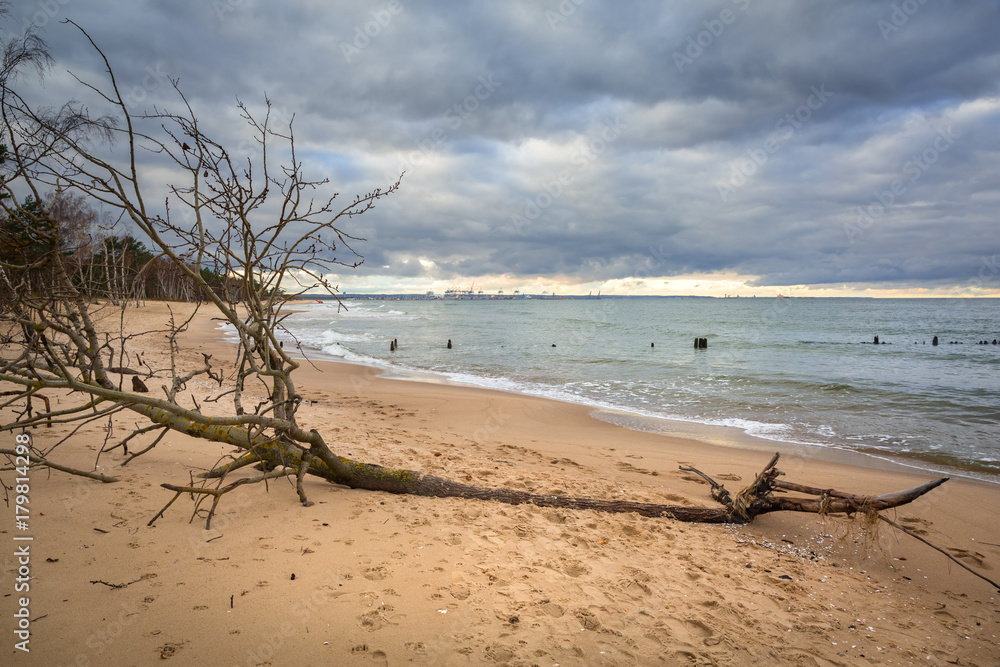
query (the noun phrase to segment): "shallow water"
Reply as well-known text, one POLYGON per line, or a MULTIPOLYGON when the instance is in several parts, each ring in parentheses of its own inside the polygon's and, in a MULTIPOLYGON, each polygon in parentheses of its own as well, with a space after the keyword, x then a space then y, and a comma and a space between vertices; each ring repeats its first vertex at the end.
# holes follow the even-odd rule
POLYGON ((572 401, 609 409, 602 417, 632 427, 653 428, 660 419, 737 428, 754 437, 806 446, 849 449, 908 462, 924 468, 1000 481, 1000 345, 977 345, 980 340, 1000 339, 1000 300, 750 299, 602 299, 588 300, 432 301, 355 301, 339 313, 334 302, 306 305, 287 324, 304 345, 350 360, 408 371, 429 371, 458 382, 572 401), (694 350, 694 337, 708 338, 708 349, 694 350), (389 352, 391 339, 399 339, 399 350, 389 352), (884 344, 870 344, 876 334, 884 344), (930 344, 936 334, 941 345, 930 344))

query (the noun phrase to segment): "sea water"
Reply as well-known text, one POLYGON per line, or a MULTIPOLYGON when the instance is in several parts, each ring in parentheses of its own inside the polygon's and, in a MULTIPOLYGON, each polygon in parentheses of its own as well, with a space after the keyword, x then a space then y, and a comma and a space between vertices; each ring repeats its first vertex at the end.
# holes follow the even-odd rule
POLYGON ((306 349, 391 369, 400 375, 417 372, 450 381, 592 405, 596 416, 634 428, 688 434, 686 427, 727 428, 754 439, 795 445, 800 448, 851 450, 929 470, 1000 482, 1000 345, 977 343, 1000 338, 1000 299, 774 299, 603 298, 577 299, 347 301, 346 310, 331 301, 299 306, 286 325, 306 349), (695 349, 694 338, 707 338, 707 349, 695 349))

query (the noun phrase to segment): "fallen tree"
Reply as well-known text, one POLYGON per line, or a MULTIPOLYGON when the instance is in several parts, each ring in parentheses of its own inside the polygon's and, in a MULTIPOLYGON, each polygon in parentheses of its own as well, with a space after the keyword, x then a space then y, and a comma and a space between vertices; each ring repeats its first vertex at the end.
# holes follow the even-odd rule
MULTIPOLYGON (((712 485, 712 497, 724 506, 716 508, 653 504, 623 500, 607 500, 532 493, 508 489, 468 485, 410 470, 389 468, 342 459, 335 472, 320 465, 307 467, 307 472, 352 488, 431 497, 453 497, 500 502, 513 505, 530 504, 537 506, 577 510, 592 510, 613 513, 633 513, 648 517, 672 519, 685 522, 742 524, 751 522, 756 516, 777 511, 808 512, 818 514, 871 514, 910 503, 948 480, 942 478, 906 490, 874 496, 861 496, 828 489, 819 489, 776 479, 783 473, 775 467, 780 454, 775 454, 756 480, 733 498, 724 487, 693 467, 680 469, 698 473, 712 485), (789 489, 820 496, 820 499, 778 497, 774 492, 789 489)), ((289 475, 296 469, 294 465, 281 470, 267 472, 256 478, 242 478, 224 487, 182 486, 164 483, 162 487, 175 492, 174 498, 147 524, 151 525, 183 493, 198 494, 214 498, 205 526, 210 529, 212 516, 221 496, 244 484, 289 475)), ((223 476, 221 471, 213 471, 204 477, 223 476)))
MULTIPOLYGON (((176 498, 185 493, 214 498, 207 526, 221 497, 245 485, 280 477, 293 478, 300 502, 310 505, 302 482, 308 474, 352 488, 435 497, 454 497, 563 508, 635 513, 690 522, 743 523, 773 510, 830 513, 874 512, 908 503, 942 483, 938 480, 910 490, 878 496, 857 496, 780 482, 774 459, 750 486, 734 496, 702 473, 722 507, 705 508, 543 495, 467 485, 419 472, 356 461, 335 453, 319 432, 299 423, 298 410, 302 401, 292 376, 301 363, 279 341, 290 301, 299 294, 320 289, 337 296, 324 275, 335 265, 357 266, 362 260, 351 246, 357 240, 337 225, 365 212, 399 187, 399 181, 338 205, 338 193, 315 201, 310 195, 328 184, 304 177, 291 124, 277 129, 268 102, 260 119, 243 104, 238 105, 257 146, 253 155, 238 157, 203 132, 192 106, 177 89, 179 112, 133 110, 121 93, 110 63, 91 40, 107 74, 103 85, 80 82, 84 90, 107 108, 99 116, 72 102, 54 110, 35 108, 18 89, 21 69, 44 66, 48 54, 31 34, 5 45, 0 85, 5 153, 0 204, 8 218, 27 222, 44 252, 0 261, 0 343, 0 383, 19 389, 4 392, 0 409, 27 403, 1 430, 22 430, 45 423, 92 423, 129 411, 146 419, 111 449, 152 440, 124 462, 146 454, 170 431, 235 447, 240 454, 202 475, 199 485, 163 484, 176 498), (178 368, 176 339, 189 323, 172 321, 165 331, 172 357, 168 369, 147 368, 146 377, 163 380, 162 396, 149 392, 132 366, 143 367, 135 333, 127 333, 123 323, 126 298, 98 300, 80 265, 80 253, 68 252, 60 236, 63 227, 48 191, 82 196, 129 222, 152 250, 153 260, 171 262, 199 291, 204 302, 233 329, 240 343, 231 368, 216 368, 208 355, 195 367, 178 368), (229 414, 210 415, 186 388, 196 378, 228 384, 229 414), (30 402, 43 389, 77 398, 61 410, 32 411, 30 402), (175 175, 162 207, 147 200, 160 184, 151 180, 153 171, 175 175), (252 465, 261 473, 225 484, 227 475, 252 465), (788 488, 818 495, 819 499, 780 497, 777 493, 788 488), (252 392, 263 392, 267 398, 250 406, 252 392), (44 289, 32 277, 46 275, 44 289), (17 203, 27 193, 32 206, 17 203), (131 390, 123 381, 131 374, 131 390)), ((26 453, 30 463, 114 483, 115 478, 56 464, 49 456, 63 441, 26 453)))

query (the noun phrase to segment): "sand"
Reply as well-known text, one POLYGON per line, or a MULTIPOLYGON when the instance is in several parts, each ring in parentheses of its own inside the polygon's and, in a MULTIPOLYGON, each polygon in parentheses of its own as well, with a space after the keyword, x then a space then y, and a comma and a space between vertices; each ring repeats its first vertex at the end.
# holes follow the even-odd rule
MULTIPOLYGON (((184 496, 149 528, 147 523, 174 495, 158 485, 188 483, 191 474, 211 467, 232 449, 174 433, 125 467, 121 449, 102 454, 96 468, 122 480, 106 485, 57 472, 31 471, 30 654, 16 650, 17 570, 13 499, 1 512, 4 665, 206 665, 883 665, 1000 665, 1000 593, 924 545, 883 525, 874 536, 850 520, 787 513, 766 515, 743 527, 684 524, 670 520, 356 491, 316 480, 306 482, 313 507, 302 507, 287 481, 243 487, 222 499, 210 531, 184 496)), ((374 368, 319 361, 298 372, 302 425, 319 429, 335 450, 362 460, 413 469, 471 483, 571 495, 712 506, 708 485, 677 466, 692 464, 737 491, 768 461, 769 454, 630 430, 596 420, 583 406, 465 387, 381 378, 374 368)), ((1000 578, 1000 487, 955 478, 923 498, 889 515, 992 578, 1000 578)), ((784 454, 778 466, 795 482, 859 493, 875 493, 907 488, 935 477, 784 454)), ((51 458, 91 470, 108 434, 106 420, 72 432, 69 425, 31 432, 41 447, 70 435, 51 458)), ((233 353, 205 309, 179 339, 182 360, 207 352, 220 361, 233 353)), ((129 311, 129 326, 136 330, 166 321, 165 304, 129 311)), ((157 333, 139 341, 153 367, 165 365, 166 339, 157 333)), ((113 426, 110 443, 118 442, 141 417, 123 415, 113 426)), ((189 386, 201 397, 219 389, 198 379, 189 386)), ((146 381, 155 393, 162 381, 146 381)))

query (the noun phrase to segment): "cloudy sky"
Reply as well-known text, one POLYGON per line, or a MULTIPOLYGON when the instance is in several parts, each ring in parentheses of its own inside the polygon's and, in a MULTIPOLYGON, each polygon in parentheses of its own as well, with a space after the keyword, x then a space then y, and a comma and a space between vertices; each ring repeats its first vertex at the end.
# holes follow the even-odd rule
POLYGON ((206 126, 233 148, 249 138, 234 109, 237 98, 258 109, 267 94, 280 118, 294 115, 298 147, 311 174, 328 177, 341 193, 359 193, 386 186, 405 171, 400 191, 346 227, 363 238, 364 265, 334 277, 345 291, 441 291, 452 286, 494 290, 670 294, 927 295, 1000 296, 1000 3, 934 0, 649 2, 581 0, 474 1, 178 0, 170 1, 50 0, 14 3, 8 29, 36 25, 58 61, 45 86, 52 99, 75 95, 67 71, 97 78, 100 68, 86 41, 59 20, 68 16, 86 28, 106 53, 136 106, 173 100, 167 78, 176 78, 206 126))

